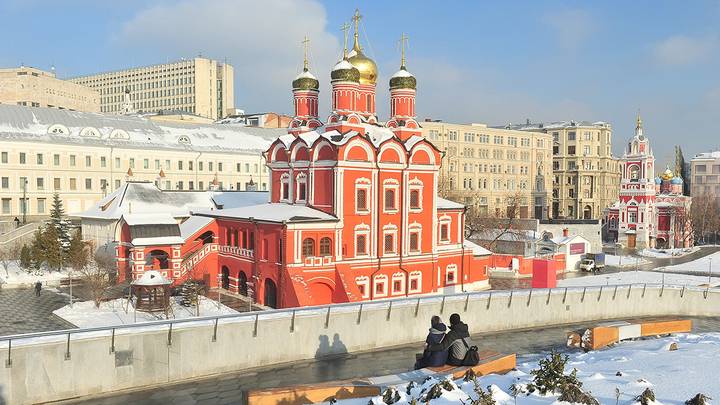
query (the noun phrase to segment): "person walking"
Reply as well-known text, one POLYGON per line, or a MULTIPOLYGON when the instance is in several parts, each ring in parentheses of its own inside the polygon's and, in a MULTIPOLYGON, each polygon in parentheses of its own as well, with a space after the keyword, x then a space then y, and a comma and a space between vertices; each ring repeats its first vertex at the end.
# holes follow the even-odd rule
POLYGON ((38 298, 41 295, 42 285, 41 281, 38 280, 35 284, 34 291, 35 289, 35 294, 38 298))
POLYGON ((468 342, 469 334, 468 325, 461 321, 459 314, 455 313, 450 316, 450 331, 444 337, 440 343, 430 345, 428 349, 432 352, 448 351, 447 364, 455 366, 460 366, 462 365, 471 346, 468 342))
POLYGON ((426 340, 426 346, 424 351, 420 358, 416 361, 414 369, 418 369, 428 367, 436 367, 444 365, 447 360, 448 355, 448 351, 430 351, 429 348, 432 344, 440 343, 445 335, 447 328, 439 316, 433 316, 431 319, 431 325, 426 340))

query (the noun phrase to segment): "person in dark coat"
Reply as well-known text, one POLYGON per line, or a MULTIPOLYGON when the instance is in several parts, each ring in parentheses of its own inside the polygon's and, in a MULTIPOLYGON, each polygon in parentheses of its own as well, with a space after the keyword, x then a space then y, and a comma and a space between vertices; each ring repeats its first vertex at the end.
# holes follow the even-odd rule
POLYGON ((445 335, 447 328, 445 324, 441 320, 439 316, 433 316, 431 319, 431 325, 426 340, 426 347, 421 358, 418 359, 415 364, 415 369, 418 369, 428 367, 436 367, 444 365, 447 359, 448 351, 436 351, 432 352, 427 349, 434 344, 440 343, 445 335))
POLYGON ((455 366, 461 366, 468 349, 472 344, 469 340, 469 332, 467 324, 463 323, 460 318, 459 314, 455 313, 450 316, 450 331, 444 337, 440 343, 429 345, 429 351, 436 352, 448 351, 447 364, 455 366))
POLYGON ((35 294, 36 296, 40 296, 41 291, 42 287, 42 283, 39 281, 38 280, 35 284, 35 294))

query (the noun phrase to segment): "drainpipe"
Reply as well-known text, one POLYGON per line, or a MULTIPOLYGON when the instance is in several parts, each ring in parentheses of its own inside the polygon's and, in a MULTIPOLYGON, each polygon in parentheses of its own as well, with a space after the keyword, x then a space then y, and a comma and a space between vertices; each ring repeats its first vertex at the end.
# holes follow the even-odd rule
POLYGON ((459 226, 461 226, 460 233, 462 239, 460 240, 461 246, 461 292, 465 292, 464 283, 464 278, 465 280, 464 273, 465 254, 464 239, 464 225, 465 215, 468 207, 464 206, 462 215, 461 220, 459 226))
MULTIPOLYGON (((252 251, 253 249, 253 277, 259 280, 258 273, 258 253, 256 247, 257 243, 258 225, 256 220, 252 217, 248 218, 253 225, 254 229, 253 242, 252 251)), ((257 293, 257 285, 255 290, 257 293)))
POLYGON ((203 153, 202 152, 198 152, 198 154, 195 158, 194 168, 195 176, 195 184, 197 187, 198 183, 198 161, 200 157, 201 157, 203 153))

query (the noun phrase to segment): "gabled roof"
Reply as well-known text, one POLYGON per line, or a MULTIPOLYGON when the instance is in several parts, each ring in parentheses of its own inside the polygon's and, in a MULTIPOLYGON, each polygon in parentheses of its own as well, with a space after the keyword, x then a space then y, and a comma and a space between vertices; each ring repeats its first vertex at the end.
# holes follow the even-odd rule
POLYGON ((465 205, 449 200, 436 196, 436 205, 437 209, 454 209, 452 210, 460 209, 464 209, 465 205))
POLYGON ((335 222, 339 220, 334 216, 326 213, 306 206, 281 203, 268 203, 256 205, 222 210, 193 212, 194 215, 218 218, 247 219, 253 219, 259 221, 279 223, 286 222, 307 222, 330 221, 335 222))

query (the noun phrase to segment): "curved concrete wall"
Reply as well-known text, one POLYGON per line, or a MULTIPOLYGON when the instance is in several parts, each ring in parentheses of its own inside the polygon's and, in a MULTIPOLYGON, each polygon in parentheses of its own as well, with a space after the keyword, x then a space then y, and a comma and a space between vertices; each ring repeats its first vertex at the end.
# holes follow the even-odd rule
MULTIPOLYGON (((216 338, 213 320, 174 326, 171 334, 167 326, 116 330, 113 352, 110 332, 94 332, 72 335, 67 359, 67 335, 13 342, 10 355, 11 365, 0 365, 0 403, 19 404, 56 400, 115 390, 160 384, 256 367, 307 359, 329 354, 341 347, 350 352, 390 347, 424 340, 430 316, 439 314, 446 318, 453 312, 459 312, 474 333, 536 327, 605 319, 657 316, 720 316, 720 291, 669 287, 635 285, 615 287, 489 292, 451 296, 378 302, 334 307, 317 309, 276 311, 238 318, 221 320, 217 326, 216 338)), ((4 364, 8 358, 7 342, 0 342, 0 356, 4 364)))

